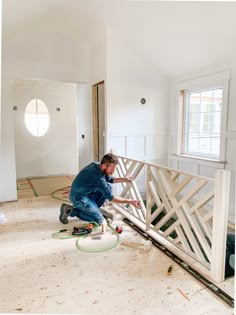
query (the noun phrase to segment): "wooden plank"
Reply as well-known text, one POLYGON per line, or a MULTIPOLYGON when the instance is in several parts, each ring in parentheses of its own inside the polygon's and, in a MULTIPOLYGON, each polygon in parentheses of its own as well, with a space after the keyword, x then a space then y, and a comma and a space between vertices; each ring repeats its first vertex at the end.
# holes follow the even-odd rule
MULTIPOLYGON (((180 216, 179 219, 180 219, 182 225, 193 248, 197 256, 200 255, 199 258, 202 257, 201 259, 202 261, 206 261, 199 244, 198 243, 199 241, 204 251, 210 261, 211 255, 211 250, 208 243, 207 242, 205 236, 204 236, 200 227, 193 215, 191 216, 189 212, 190 207, 186 201, 181 200, 178 202, 174 197, 173 200, 173 205, 174 205, 173 209, 177 208, 176 213, 181 213, 182 216, 182 211, 186 217, 187 221, 185 222, 185 218, 183 215, 181 220, 180 216), (190 232, 192 229, 196 235, 198 239, 197 243, 195 236, 191 233, 190 232), (187 227, 191 225, 191 230, 187 227), (187 222, 187 225, 185 224, 187 222)), ((171 188, 171 183, 169 183, 170 187, 170 189, 172 188, 173 190, 174 184, 171 188)))
POLYGON ((182 249, 192 257, 194 256, 196 259, 196 256, 194 252, 193 253, 188 242, 186 239, 186 238, 180 226, 180 225, 176 227, 176 231, 178 236, 178 239, 180 243, 180 245, 177 245, 177 243, 175 244, 179 247, 178 248, 182 247, 182 249))
POLYGON ((178 220, 176 221, 168 228, 163 232, 163 234, 165 237, 168 236, 180 225, 180 221, 178 220))
POLYGON ((208 220, 213 218, 213 208, 212 210, 208 212, 208 213, 204 215, 202 219, 203 219, 204 222, 207 222, 208 220))
POLYGON ((185 232, 192 247, 196 256, 200 261, 204 261, 205 259, 203 254, 200 248, 199 249, 199 245, 197 242, 189 225, 183 213, 183 210, 177 209, 176 212, 181 222, 181 224, 185 232))
POLYGON ((164 187, 162 184, 162 180, 160 176, 159 177, 158 169, 155 170, 155 174, 154 171, 154 170, 149 169, 150 175, 152 179, 152 181, 155 185, 156 189, 162 200, 162 201, 165 205, 167 211, 169 211, 171 208, 172 207, 167 197, 167 193, 165 192, 164 187))
MULTIPOLYGON (((140 165, 139 168, 138 166, 134 174, 132 174, 131 179, 132 177, 132 182, 135 182, 135 180, 141 170, 142 170, 143 166, 144 165, 140 165)), ((125 185, 123 182, 124 186, 123 184, 124 189, 121 194, 122 197, 126 195, 126 194, 129 189, 129 183, 125 183, 125 185)), ((124 176, 120 176, 123 177, 128 177, 127 174, 122 175, 124 176)))
POLYGON ((189 200, 201 190, 207 183, 204 179, 204 182, 203 180, 199 180, 186 194, 182 197, 181 201, 187 201, 189 200))
POLYGON ((195 204, 191 209, 190 213, 194 212, 195 210, 200 208, 202 207, 212 199, 214 198, 214 193, 215 192, 211 191, 209 192, 197 202, 195 204))
POLYGON ((180 182, 182 183, 178 183, 178 185, 174 188, 176 189, 173 189, 171 194, 174 198, 181 190, 187 186, 192 179, 192 176, 187 176, 180 182))
POLYGON ((177 171, 172 171, 172 173, 171 177, 170 177, 172 181, 176 181, 181 174, 181 172, 177 171))
POLYGON ((161 205, 162 203, 158 194, 153 183, 151 182, 153 181, 149 181, 148 185, 150 192, 150 193, 154 200, 157 206, 161 205))
POLYGON ((159 230, 165 223, 173 217, 176 212, 176 209, 173 208, 168 212, 167 213, 155 226, 155 229, 159 230))
POLYGON ((197 211, 196 209, 195 214, 200 222, 203 228, 204 228, 204 232, 205 232, 207 237, 208 237, 211 243, 212 240, 212 230, 210 226, 208 225, 210 224, 206 224, 201 215, 198 209, 197 211))
POLYGON ((202 247, 210 262, 211 262, 211 249, 199 224, 194 215, 195 214, 190 215, 188 210, 188 206, 185 202, 183 205, 183 208, 188 219, 191 225, 191 227, 194 231, 195 232, 199 242, 200 242, 201 246, 202 247))

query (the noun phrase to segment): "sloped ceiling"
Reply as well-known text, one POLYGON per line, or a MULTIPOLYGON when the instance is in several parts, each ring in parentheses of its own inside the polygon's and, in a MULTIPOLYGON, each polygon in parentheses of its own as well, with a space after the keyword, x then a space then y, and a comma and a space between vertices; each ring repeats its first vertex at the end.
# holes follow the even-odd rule
POLYGON ((57 31, 61 32, 66 28, 75 39, 81 38, 87 45, 91 45, 105 34, 107 24, 111 27, 126 41, 134 48, 134 54, 138 51, 145 59, 171 78, 187 74, 205 67, 225 65, 226 68, 236 56, 236 2, 208 2, 150 1, 106 0, 3 0, 3 40, 9 40, 14 41, 18 33, 34 29, 38 24, 44 22, 47 26, 46 30, 57 27, 57 31))

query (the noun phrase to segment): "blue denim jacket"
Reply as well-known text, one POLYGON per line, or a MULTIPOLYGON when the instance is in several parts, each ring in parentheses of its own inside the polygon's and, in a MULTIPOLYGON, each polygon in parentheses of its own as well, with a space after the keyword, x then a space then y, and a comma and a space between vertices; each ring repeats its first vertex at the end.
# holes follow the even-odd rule
POLYGON ((112 188, 110 183, 113 183, 114 177, 112 176, 107 176, 102 173, 99 162, 93 162, 88 165, 80 171, 73 181, 71 188, 70 195, 69 199, 74 203, 81 199, 81 198, 85 196, 95 201, 99 207, 107 200, 111 201, 115 197, 112 193, 112 188))

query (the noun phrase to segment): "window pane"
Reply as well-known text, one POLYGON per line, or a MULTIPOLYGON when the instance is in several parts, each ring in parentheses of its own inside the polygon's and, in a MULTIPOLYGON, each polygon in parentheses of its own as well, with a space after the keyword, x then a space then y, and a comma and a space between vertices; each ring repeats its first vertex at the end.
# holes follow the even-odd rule
POLYGON ((222 99, 223 90, 220 88, 215 89, 203 90, 199 92, 193 92, 187 93, 186 97, 186 101, 184 133, 184 153, 188 154, 192 154, 198 156, 206 155, 209 157, 212 155, 219 156, 220 150, 220 143, 221 121, 222 99))
POLYGON ((216 89, 218 90, 214 90, 213 93, 213 103, 214 111, 220 111, 221 113, 222 107, 222 94, 223 90, 221 89, 216 89))
POLYGON ((200 126, 201 133, 211 133, 212 127, 212 114, 210 113, 201 113, 201 122, 200 120, 201 128, 200 126))
POLYGON ((199 128, 199 114, 197 113, 193 113, 195 114, 190 114, 189 117, 189 132, 196 132, 200 131, 199 128))
POLYGON ((37 99, 32 99, 27 105, 25 111, 25 124, 29 132, 33 135, 38 137, 42 136, 47 132, 49 125, 49 115, 48 110, 46 106, 41 100, 37 99))
POLYGON ((209 154, 207 153, 211 153, 211 138, 207 137, 201 137, 199 140, 199 152, 205 153, 209 154))
POLYGON ((29 115, 25 116, 25 123, 28 130, 32 135, 37 136, 37 121, 36 117, 33 117, 32 115, 29 115))
POLYGON ((197 134, 189 134, 188 143, 187 145, 188 149, 187 151, 190 152, 198 152, 199 150, 199 139, 197 134))
POLYGON ((201 112, 211 112, 212 110, 212 103, 213 91, 206 91, 201 93, 201 112))
POLYGON ((215 112, 213 115, 212 120, 213 118, 213 131, 211 131, 215 134, 218 134, 216 133, 220 134, 221 124, 221 112, 215 112))
POLYGON ((217 155, 220 149, 220 139, 219 137, 217 138, 212 138, 211 143, 211 153, 217 155))
POLYGON ((200 95, 201 97, 200 93, 191 93, 189 99, 189 113, 194 113, 199 112, 200 100, 200 95))

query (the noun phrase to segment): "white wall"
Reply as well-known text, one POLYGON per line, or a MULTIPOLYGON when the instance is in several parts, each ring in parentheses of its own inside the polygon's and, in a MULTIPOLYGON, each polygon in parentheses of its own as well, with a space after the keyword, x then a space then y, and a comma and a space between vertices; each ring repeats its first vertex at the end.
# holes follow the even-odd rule
POLYGON ((88 49, 80 40, 77 36, 76 32, 69 32, 65 25, 60 25, 60 20, 48 29, 48 23, 52 23, 52 20, 46 21, 41 20, 36 27, 31 27, 25 28, 21 33, 20 31, 12 38, 3 39, 2 62, 2 81, 1 134, 1 165, 0 188, 0 201, 6 201, 15 200, 17 196, 16 191, 16 178, 13 123, 12 98, 11 82, 13 78, 43 79, 61 82, 89 82, 89 58, 88 49))
POLYGON ((79 169, 81 169, 88 164, 93 161, 93 133, 92 110, 92 105, 91 94, 92 88, 90 84, 79 84, 77 88, 77 98, 78 114, 77 118, 78 122, 78 136, 79 158, 79 169))
POLYGON ((113 149, 118 154, 149 161, 151 160, 163 164, 167 163, 168 144, 168 79, 163 75, 151 64, 141 56, 137 50, 122 40, 111 27, 108 31, 107 52, 107 89, 106 93, 107 109, 107 150, 113 149), (142 97, 146 99, 146 104, 142 105, 140 101, 142 97))
POLYGON ((106 80, 107 62, 106 58, 107 58, 106 52, 107 42, 107 38, 106 34, 104 34, 104 38, 96 42, 93 46, 90 53, 90 80, 92 85, 98 83, 104 80, 106 85, 106 80))
POLYGON ((22 178, 40 176, 71 174, 76 174, 78 170, 77 126, 76 115, 77 115, 76 96, 76 84, 70 84, 62 86, 58 83, 54 82, 36 81, 27 81, 27 85, 31 84, 35 86, 16 86, 13 81, 12 96, 13 105, 17 106, 17 110, 13 111, 16 166, 16 174, 17 178, 22 178), (34 98, 38 98, 44 102, 49 112, 49 128, 46 134, 41 137, 32 136, 28 131, 24 122, 24 116, 26 107, 29 101, 34 98), (37 85, 42 84, 56 85, 54 87, 37 87, 37 85), (60 107, 60 111, 55 110, 60 107))
POLYGON ((217 64, 195 73, 191 73, 190 75, 183 78, 179 78, 170 82, 170 111, 169 124, 170 128, 169 151, 169 166, 174 168, 179 169, 196 174, 212 178, 216 177, 214 172, 218 169, 225 169, 231 171, 230 193, 229 216, 229 221, 235 222, 235 202, 236 158, 236 153, 235 149, 236 145, 236 109, 235 105, 236 101, 236 64, 234 60, 226 65, 217 64), (229 97, 228 112, 226 132, 224 136, 226 141, 226 162, 225 164, 213 162, 210 163, 199 160, 184 159, 177 156, 177 145, 178 101, 176 94, 176 82, 187 81, 187 79, 194 79, 206 75, 217 73, 226 70, 231 70, 231 76, 229 92, 229 97))
MULTIPOLYGON (((104 81, 102 88, 98 86, 98 95, 100 99, 102 94, 102 99, 98 100, 98 104, 98 106, 103 108, 103 112, 99 111, 99 115, 98 120, 100 118, 102 122, 102 127, 99 131, 101 136, 102 133, 104 136, 102 143, 99 143, 100 147, 103 146, 105 153, 108 152, 106 146, 107 122, 106 124, 107 118, 107 104, 106 100, 107 86, 107 53, 106 49, 107 45, 107 34, 105 33, 103 38, 96 42, 92 48, 90 58, 91 64, 90 79, 91 87, 90 94, 92 98, 92 85, 96 84, 100 82, 104 81), (102 100, 102 103, 99 102, 102 100)), ((92 116, 92 99, 91 97, 91 118, 92 116)), ((92 151, 92 159, 94 159, 94 154, 92 151)), ((93 133, 93 126, 90 131, 93 133)), ((91 145, 93 146, 93 139, 91 145)), ((90 124, 93 124, 92 120, 90 124)), ((98 125, 101 127, 101 124, 98 125)))
MULTIPOLYGON (((2 0, 0 0, 0 44, 1 42, 0 47, 0 72, 2 69, 2 0)), ((1 170, 1 164, 2 166, 1 159, 1 75, 0 78, 0 172, 1 170)))

